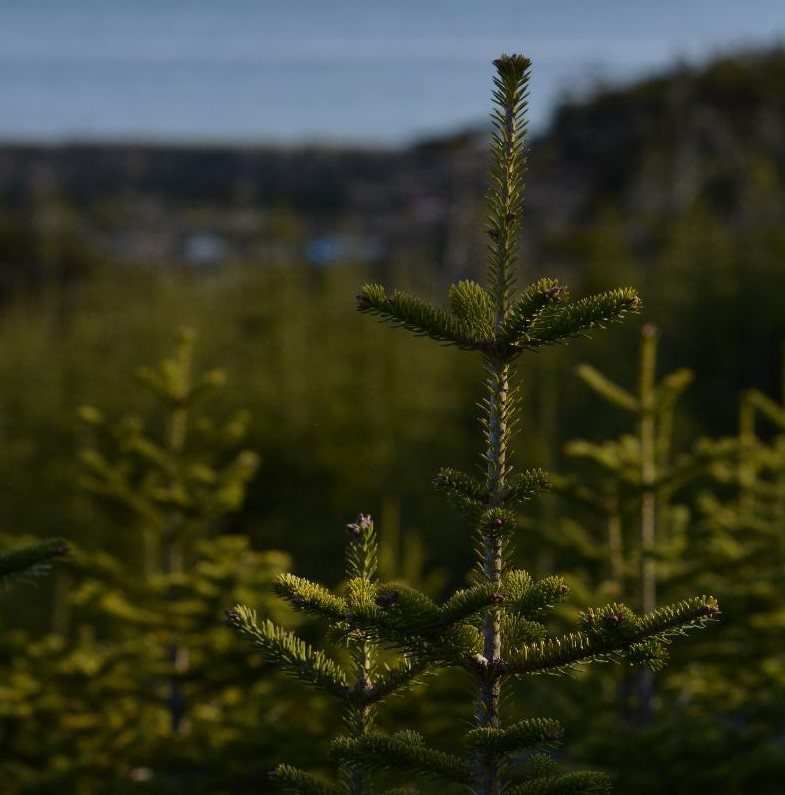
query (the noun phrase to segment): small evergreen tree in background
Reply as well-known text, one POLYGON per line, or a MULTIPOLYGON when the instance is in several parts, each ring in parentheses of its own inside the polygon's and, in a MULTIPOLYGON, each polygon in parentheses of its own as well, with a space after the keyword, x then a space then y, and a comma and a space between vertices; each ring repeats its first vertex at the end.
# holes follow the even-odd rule
MULTIPOLYGON (((722 591, 725 606, 729 586, 708 575, 706 550, 713 543, 694 504, 696 495, 712 483, 711 473, 731 469, 740 449, 737 440, 699 438, 690 444, 681 443, 676 428, 686 425, 678 402, 693 380, 691 371, 682 367, 658 378, 659 329, 648 323, 642 328, 632 388, 621 385, 587 363, 577 367, 577 376, 616 413, 632 420, 630 431, 612 439, 574 439, 564 447, 574 464, 571 472, 552 476, 555 491, 579 509, 561 517, 559 534, 543 532, 540 542, 564 559, 578 561, 582 571, 573 593, 577 602, 585 606, 601 598, 623 599, 646 613, 697 588, 722 591)), ((570 747, 571 757, 617 770, 620 791, 640 793, 659 792, 665 779, 674 793, 691 793, 728 779, 727 774, 717 775, 728 749, 717 741, 717 729, 707 730, 706 715, 697 715, 692 703, 696 694, 706 693, 706 706, 714 710, 723 702, 708 695, 719 685, 719 675, 707 677, 701 669, 729 634, 727 626, 720 637, 713 635, 690 650, 689 664, 667 669, 656 681, 648 668, 620 669, 615 676, 594 670, 558 698, 567 708, 566 723, 579 727, 586 713, 593 714, 595 730, 570 747), (684 766, 685 756, 701 764, 684 766)), ((722 724, 716 717, 708 723, 722 724)))
POLYGON ((690 579, 706 587, 722 586, 726 629, 722 638, 703 649, 676 677, 685 691, 692 694, 691 710, 712 730, 712 744, 716 749, 710 768, 716 780, 709 783, 735 793, 754 791, 763 795, 781 793, 785 772, 782 744, 785 709, 785 658, 782 651, 785 616, 782 601, 782 585, 785 560, 785 370, 783 366, 780 401, 752 388, 740 395, 738 438, 715 440, 714 445, 721 448, 735 442, 735 455, 721 458, 712 469, 714 484, 700 492, 696 500, 699 518, 693 534, 695 553, 691 556, 690 579), (722 715, 718 721, 716 704, 721 705, 722 715))
POLYGON ((595 772, 562 772, 547 751, 559 746, 562 730, 554 719, 516 716, 502 698, 510 679, 523 679, 540 672, 561 673, 592 660, 616 660, 659 669, 673 636, 703 625, 719 612, 713 597, 697 597, 638 615, 620 602, 587 609, 572 632, 554 635, 544 623, 549 609, 567 595, 564 579, 554 576, 539 580, 509 565, 519 506, 548 485, 545 473, 536 469, 514 473, 510 441, 520 401, 513 370, 521 354, 574 338, 638 310, 641 302, 633 289, 618 289, 572 302, 565 287, 554 279, 541 279, 519 293, 515 285, 525 166, 525 113, 529 60, 516 54, 495 60, 492 156, 486 230, 488 236, 487 285, 462 280, 451 288, 447 311, 401 291, 390 294, 380 285, 364 285, 358 297, 358 310, 440 342, 480 354, 486 375, 481 417, 484 449, 480 476, 446 468, 437 477, 436 486, 447 494, 472 529, 477 557, 472 584, 439 604, 404 582, 377 582, 372 565, 373 525, 367 516, 351 526, 348 580, 341 594, 289 574, 278 578, 278 592, 297 608, 328 620, 350 654, 348 668, 269 620, 258 621, 254 610, 240 604, 227 611, 227 622, 282 669, 311 685, 333 693, 344 701, 348 730, 332 744, 341 775, 336 783, 328 783, 304 771, 281 764, 273 774, 274 782, 289 791, 311 795, 359 795, 370 792, 369 773, 391 770, 401 774, 417 774, 467 788, 478 795, 599 792, 609 789, 607 777, 595 772), (416 674, 454 666, 466 672, 474 684, 474 717, 461 751, 434 748, 410 728, 389 736, 372 732, 368 716, 387 696, 409 684, 416 674), (373 670, 369 651, 376 645, 397 651, 399 658, 389 668, 373 670))
MULTIPOLYGON (((241 506, 247 483, 256 470, 257 455, 241 447, 249 424, 246 413, 235 413, 219 421, 205 403, 226 381, 222 370, 193 374, 194 333, 181 332, 174 356, 138 372, 138 379, 152 403, 147 414, 110 419, 92 406, 79 409, 87 438, 81 452, 82 486, 92 496, 105 522, 99 547, 74 549, 67 583, 55 591, 54 631, 40 638, 17 629, 0 649, 3 683, 0 687, 0 744, 3 750, 4 787, 10 792, 78 792, 82 795, 137 791, 142 784, 146 792, 235 793, 255 791, 274 758, 271 747, 290 742, 305 722, 279 720, 296 706, 279 683, 261 675, 265 665, 258 655, 252 662, 211 618, 230 600, 247 598, 265 588, 290 562, 282 552, 253 550, 247 537, 225 533, 227 518, 241 506), (237 763, 251 747, 260 760, 258 772, 237 763), (268 716, 261 706, 275 687, 276 711, 268 716)), ((0 557, 0 575, 26 564, 33 567, 63 551, 62 541, 50 541, 0 557)), ((274 603, 270 608, 281 618, 290 611, 274 603)))
MULTIPOLYGON (((683 487, 697 483, 718 461, 727 460, 735 445, 698 439, 689 450, 674 451, 674 429, 678 400, 693 380, 692 372, 682 367, 657 380, 657 354, 659 329, 647 323, 641 331, 636 390, 629 390, 616 383, 586 363, 577 368, 578 377, 610 405, 634 417, 634 432, 599 442, 577 439, 566 444, 565 451, 573 459, 586 461, 591 471, 552 477, 556 490, 604 518, 606 542, 598 545, 596 534, 574 521, 568 521, 557 538, 544 538, 545 543, 579 550, 582 559, 596 558, 601 565, 597 576, 603 591, 615 599, 627 600, 646 614, 657 608, 660 589, 683 579, 686 565, 694 578, 693 563, 685 562, 689 548, 688 531, 692 512, 685 503, 677 504, 674 497, 683 487)), ((636 686, 623 688, 622 712, 639 725, 650 722, 654 705, 654 683, 651 671, 644 667, 638 672, 636 686)))

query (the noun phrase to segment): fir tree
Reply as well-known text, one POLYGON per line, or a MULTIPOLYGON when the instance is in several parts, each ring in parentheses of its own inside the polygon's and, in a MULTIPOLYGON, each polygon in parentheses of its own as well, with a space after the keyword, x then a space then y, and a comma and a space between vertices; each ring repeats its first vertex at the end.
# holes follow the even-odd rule
MULTIPOLYGON (((597 443, 578 438, 567 444, 565 451, 571 457, 587 461, 597 473, 598 483, 589 484, 575 475, 552 477, 553 484, 559 492, 588 507, 604 519, 606 540, 602 547, 576 524, 569 524, 569 531, 551 542, 579 547, 584 556, 601 557, 607 577, 607 589, 615 599, 626 599, 646 614, 657 608, 659 587, 683 575, 690 512, 687 506, 674 504, 674 495, 688 484, 692 484, 732 451, 726 442, 712 443, 700 438, 688 451, 674 452, 673 436, 678 400, 693 380, 693 373, 685 368, 677 369, 658 380, 656 372, 659 329, 648 323, 641 330, 636 390, 630 390, 614 382, 589 364, 577 367, 577 376, 605 401, 634 418, 634 432, 597 443)), ((640 723, 647 723, 651 718, 654 695, 654 681, 650 669, 642 668, 638 673, 634 710, 625 705, 625 711, 640 723)))
MULTIPOLYGON (((360 289, 357 309, 436 341, 480 354, 486 374, 481 420, 483 432, 482 475, 443 468, 436 481, 472 527, 477 557, 472 585, 439 604, 405 583, 376 582, 369 570, 350 571, 344 597, 306 580, 285 575, 279 581, 279 592, 299 608, 330 619, 348 642, 355 665, 348 669, 269 621, 258 622, 252 609, 239 605, 228 611, 227 622, 282 667, 309 684, 335 693, 354 709, 374 706, 412 680, 412 674, 447 666, 463 668, 474 681, 475 724, 465 734, 463 751, 449 752, 430 746, 414 729, 387 736, 373 732, 367 721, 354 721, 347 733, 333 742, 333 754, 343 772, 337 783, 327 784, 300 770, 279 766, 273 779, 287 790, 299 793, 369 793, 365 772, 396 770, 463 786, 477 795, 600 792, 609 789, 606 777, 596 772, 562 772, 546 752, 559 744, 562 732, 557 720, 527 716, 510 721, 502 712, 502 695, 508 680, 542 672, 563 673, 592 660, 614 660, 660 668, 672 637, 709 622, 719 612, 713 597, 698 597, 638 615, 620 602, 586 610, 572 632, 552 636, 544 622, 548 610, 567 595, 564 579, 554 576, 539 580, 510 566, 511 545, 520 506, 549 485, 545 473, 537 469, 514 472, 510 443, 520 399, 514 371, 520 355, 586 334, 640 309, 640 299, 632 288, 619 289, 573 301, 558 279, 543 278, 517 292, 516 273, 525 165, 525 115, 529 62, 524 56, 502 56, 495 63, 492 157, 486 228, 488 240, 487 285, 462 280, 451 288, 446 310, 411 295, 370 283, 360 289), (365 643, 396 649, 401 656, 396 668, 381 672, 358 668, 365 643)), ((357 523, 361 545, 367 517, 357 523)))
POLYGON ((694 693, 692 708, 704 721, 715 723, 713 743, 717 749, 717 779, 734 792, 779 793, 785 769, 781 748, 782 718, 785 701, 785 664, 782 653, 782 629, 785 618, 781 598, 782 576, 785 558, 785 365, 779 401, 756 389, 745 390, 740 397, 738 438, 714 440, 715 448, 733 447, 735 455, 719 459, 712 469, 714 484, 697 495, 698 520, 691 540, 701 555, 702 564, 689 566, 688 575, 705 587, 722 588, 727 625, 721 639, 707 648, 680 673, 681 687, 694 693), (723 720, 716 720, 716 703, 721 705, 723 720))
MULTIPOLYGON (((246 537, 219 532, 242 503, 248 481, 255 471, 258 456, 243 446, 250 417, 238 411, 219 421, 208 401, 226 380, 221 369, 199 374, 193 363, 194 333, 180 332, 175 355, 137 373, 151 407, 145 415, 127 415, 116 421, 90 405, 80 409, 86 443, 80 455, 82 484, 105 520, 98 546, 79 545, 72 554, 68 585, 57 593, 55 631, 41 638, 20 630, 5 634, 0 649, 0 742, 5 792, 135 792, 141 782, 153 792, 233 793, 254 791, 274 758, 259 747, 261 742, 286 743, 293 732, 278 721, 259 719, 259 702, 267 703, 275 687, 278 713, 294 711, 294 697, 258 672, 265 664, 257 657, 249 667, 247 656, 211 619, 228 601, 250 598, 289 566, 288 558, 280 552, 254 550, 246 537), (235 762, 249 744, 262 759, 257 777, 244 766, 239 787, 235 762)), ((63 543, 56 540, 0 557, 0 574, 62 553, 63 543)), ((273 604, 276 617, 289 612, 284 606, 273 604)))

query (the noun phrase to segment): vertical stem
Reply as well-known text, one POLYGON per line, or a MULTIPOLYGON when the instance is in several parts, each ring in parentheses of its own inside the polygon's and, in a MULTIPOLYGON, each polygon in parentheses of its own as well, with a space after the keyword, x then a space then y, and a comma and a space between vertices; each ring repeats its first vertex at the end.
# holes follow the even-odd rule
MULTIPOLYGON (((355 641, 356 645, 352 652, 355 663, 355 687, 358 693, 364 693, 370 689, 372 685, 371 677, 372 673, 372 654, 373 650, 370 642, 365 634, 359 633, 355 641)), ((358 739, 367 734, 371 727, 372 719, 372 707, 365 702, 350 703, 347 710, 347 719, 349 735, 352 739, 358 739)), ((346 773, 348 795, 367 795, 370 789, 369 774, 357 765, 350 765, 346 773)))
MULTIPOLYGON (((488 384, 490 393, 487 403, 487 458, 486 491, 490 507, 498 507, 502 501, 508 469, 506 450, 508 432, 509 366, 501 361, 490 362, 488 384)), ((487 662, 480 672, 476 720, 479 727, 496 727, 500 725, 499 704, 501 692, 501 679, 499 673, 499 664, 501 657, 501 612, 494 608, 485 615, 483 627, 483 656, 487 662)), ((503 570, 503 540, 496 536, 486 535, 483 539, 482 573, 484 581, 489 584, 499 584, 503 570)), ((498 762, 493 756, 479 753, 476 760, 480 791, 484 795, 495 795, 500 791, 498 762)))
MULTIPOLYGON (((189 414, 188 400, 192 384, 191 370, 194 333, 184 329, 180 335, 176 363, 176 380, 175 393, 171 397, 171 408, 167 436, 170 472, 170 487, 178 487, 181 476, 181 457, 186 445, 189 414)), ((183 734, 186 703, 176 674, 188 671, 189 663, 188 648, 181 645, 177 636, 173 636, 169 648, 169 657, 173 673, 169 686, 168 703, 172 735, 183 734)), ((172 510, 167 517, 163 540, 166 571, 167 575, 183 575, 185 571, 185 540, 182 534, 182 516, 172 510)), ((168 598, 175 599, 170 593, 168 598)))
MULTIPOLYGON (((657 474, 656 419, 653 405, 656 367, 657 328, 649 324, 642 329, 641 358, 639 385, 639 396, 641 411, 639 426, 640 460, 640 479, 642 488, 640 533, 641 553, 641 608, 644 613, 652 612, 656 606, 656 567, 654 555, 656 541, 657 497, 655 485, 657 474)), ((650 669, 641 669, 639 683, 640 717, 642 724, 650 720, 653 697, 653 677, 650 669)))
POLYGON ((192 377, 191 373, 194 335, 192 331, 182 330, 180 337, 180 343, 175 364, 176 370, 176 392, 172 396, 172 410, 170 416, 167 443, 170 454, 176 456, 182 452, 186 442, 188 415, 187 401, 191 388, 192 377))
MULTIPOLYGON (((529 62, 524 56, 503 56, 494 62, 497 71, 494 96, 497 106, 492 115, 493 125, 491 184, 488 199, 488 289, 494 302, 493 331, 498 334, 508 315, 517 277, 517 236, 519 232, 525 162, 522 144, 525 129, 523 117, 529 62)), ((515 354, 503 349, 490 349, 485 356, 488 393, 483 420, 486 438, 485 462, 486 468, 485 498, 490 508, 502 506, 509 469, 507 449, 515 400, 510 391, 511 363, 515 354)), ((483 664, 478 672, 478 690, 476 706, 476 724, 480 727, 498 727, 500 723, 499 706, 501 690, 501 610, 490 609, 483 620, 483 664)), ((486 533, 482 536, 480 565, 483 581, 489 584, 499 584, 504 568, 504 540, 494 534, 486 533)), ((477 795, 498 795, 501 789, 499 760, 493 755, 479 752, 475 761, 477 795)))
MULTIPOLYGON (((344 709, 344 719, 350 739, 359 739, 370 731, 373 721, 373 706, 364 699, 373 686, 373 671, 375 656, 375 646, 366 633, 360 630, 354 630, 349 637, 349 650, 354 663, 355 684, 347 694, 344 709)), ((353 536, 347 549, 345 572, 347 580, 358 577, 371 582, 378 580, 379 546, 372 519, 369 515, 360 514, 356 523, 347 526, 353 536)), ((369 774, 357 765, 349 764, 342 767, 341 774, 348 795, 366 795, 371 791, 369 774)))
MULTIPOLYGON (((490 395, 488 402, 488 446, 486 454, 487 466, 486 491, 490 507, 499 507, 502 502, 508 470, 506 449, 508 432, 509 365, 499 362, 493 364, 490 369, 489 381, 490 395)), ((501 539, 495 536, 484 537, 482 567, 484 582, 497 584, 501 578, 503 567, 501 539)), ((490 612, 486 618, 484 637, 485 638, 484 655, 489 662, 498 662, 500 655, 499 610, 490 612)))
MULTIPOLYGON (((501 504, 507 475, 507 451, 510 365, 501 357, 489 358, 487 366, 488 375, 487 382, 489 394, 487 404, 486 494, 489 506, 497 507, 501 504)), ((496 727, 500 725, 499 705, 501 693, 501 680, 497 668, 501 657, 501 612, 494 608, 484 617, 483 632, 483 656, 487 662, 480 676, 476 719, 479 727, 496 727)), ((485 583, 499 584, 503 570, 503 543, 499 537, 487 535, 483 538, 482 572, 485 583)), ((480 753, 477 759, 477 769, 482 795, 496 795, 500 790, 498 761, 489 755, 480 753)), ((501 267, 496 283, 496 310, 493 328, 498 329, 506 317, 510 278, 506 273, 509 267, 501 267)), ((501 233, 498 240, 500 261, 505 262, 510 243, 505 233, 501 233)), ((514 138, 514 131, 506 132, 514 138)), ((508 113, 507 124, 511 120, 508 113)))
POLYGON ((616 599, 623 599, 625 590, 625 577, 624 550, 622 528, 622 519, 618 493, 614 493, 610 503, 607 521, 608 541, 611 577, 617 588, 616 599))
POLYGON ((750 520, 755 514, 756 501, 754 485, 756 478, 756 466, 754 452, 756 438, 755 429, 755 408, 750 399, 750 391, 745 391, 741 394, 739 409, 739 436, 741 444, 739 453, 738 478, 740 513, 744 520, 750 520))

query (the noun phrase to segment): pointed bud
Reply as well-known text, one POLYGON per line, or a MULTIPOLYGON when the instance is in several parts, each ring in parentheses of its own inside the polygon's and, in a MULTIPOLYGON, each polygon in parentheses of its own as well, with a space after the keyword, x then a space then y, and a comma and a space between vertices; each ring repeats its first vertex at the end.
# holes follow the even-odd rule
POLYGON ((357 522, 361 530, 369 530, 372 524, 372 517, 368 514, 360 513, 357 522))
POLYGON ((561 285, 558 284, 545 290, 545 295, 555 303, 559 302, 563 297, 565 292, 565 288, 561 285))
POLYGON ((703 608, 703 613, 707 618, 711 619, 715 617, 721 613, 719 607, 715 604, 706 604, 703 608))

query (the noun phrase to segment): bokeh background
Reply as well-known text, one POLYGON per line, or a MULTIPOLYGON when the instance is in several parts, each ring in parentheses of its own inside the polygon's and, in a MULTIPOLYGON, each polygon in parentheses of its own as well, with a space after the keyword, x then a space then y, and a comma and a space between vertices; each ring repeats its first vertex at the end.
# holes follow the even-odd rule
MULTIPOLYGON (((711 591, 723 605, 723 622, 680 647, 658 680, 651 712, 640 709, 627 673, 609 669, 527 684, 511 712, 552 714, 568 726, 564 764, 611 770, 620 793, 780 793, 785 779, 785 618, 780 590, 785 567, 785 368, 785 13, 780 2, 413 2, 381 3, 0 0, 0 548, 55 534, 67 537, 71 552, 46 579, 0 593, 0 789, 10 793, 240 793, 268 790, 267 770, 279 760, 328 766, 325 747, 337 720, 330 704, 281 679, 221 625, 221 608, 245 600, 320 642, 326 629, 289 613, 270 595, 273 576, 288 569, 332 585, 341 578, 345 522, 371 511, 382 533, 384 576, 406 578, 438 597, 465 583, 473 552, 470 533, 429 485, 440 465, 471 468, 479 455, 480 363, 470 356, 399 335, 352 311, 358 285, 371 279, 443 300, 450 282, 483 276, 487 123, 493 58, 505 50, 531 56, 530 147, 521 279, 559 276, 576 295, 633 283, 644 297, 644 313, 591 339, 532 355, 520 367, 526 407, 518 447, 518 463, 551 469, 556 488, 522 515, 517 561, 537 574, 564 573, 573 587, 564 622, 586 605, 617 598, 640 607, 640 417, 622 407, 597 372, 637 395, 642 347, 656 348, 658 390, 657 593, 663 601, 711 591)), ((463 681, 444 676, 392 707, 383 720, 388 731, 413 723, 447 749, 473 709, 463 681)))

